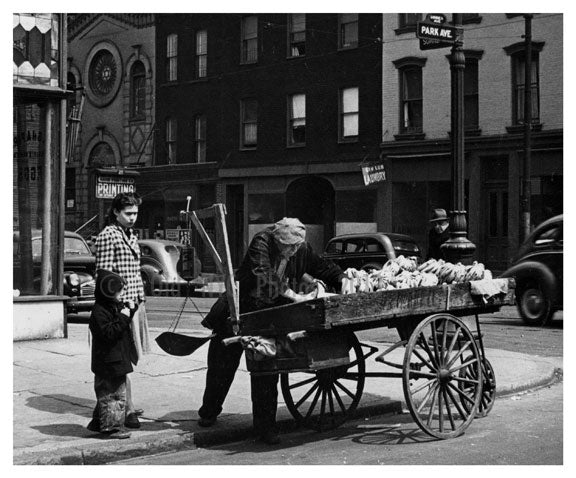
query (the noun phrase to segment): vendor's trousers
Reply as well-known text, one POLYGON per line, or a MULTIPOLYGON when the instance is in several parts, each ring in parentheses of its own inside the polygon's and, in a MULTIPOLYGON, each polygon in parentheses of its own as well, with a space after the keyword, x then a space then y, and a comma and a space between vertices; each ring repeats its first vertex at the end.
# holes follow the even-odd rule
MULTIPOLYGON (((206 385, 202 405, 198 412, 200 417, 209 419, 216 418, 222 411, 223 404, 232 383, 243 352, 242 346, 238 344, 232 344, 227 346, 222 343, 223 336, 217 335, 210 340, 208 355, 208 368, 206 378, 206 385)), ((277 394, 278 374, 259 376, 251 375, 251 388, 254 430, 258 434, 275 430, 276 424, 277 394)))

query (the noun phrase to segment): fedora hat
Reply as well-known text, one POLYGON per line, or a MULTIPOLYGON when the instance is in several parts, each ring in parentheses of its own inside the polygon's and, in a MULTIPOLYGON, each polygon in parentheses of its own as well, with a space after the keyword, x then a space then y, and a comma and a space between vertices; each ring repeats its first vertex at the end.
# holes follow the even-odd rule
POLYGON ((449 221, 449 218, 447 216, 445 209, 439 208, 435 209, 434 209, 432 218, 429 222, 449 221))

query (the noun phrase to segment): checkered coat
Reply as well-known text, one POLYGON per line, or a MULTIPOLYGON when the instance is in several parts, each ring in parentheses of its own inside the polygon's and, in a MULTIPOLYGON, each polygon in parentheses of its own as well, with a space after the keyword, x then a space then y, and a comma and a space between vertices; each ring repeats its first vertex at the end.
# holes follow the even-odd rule
POLYGON ((122 300, 132 300, 137 304, 145 300, 143 285, 140 272, 140 258, 141 254, 136 234, 132 230, 129 238, 121 226, 114 224, 104 228, 97 237, 96 242, 96 269, 104 269, 112 271, 120 275, 127 280, 127 285, 124 289, 122 296, 122 300))

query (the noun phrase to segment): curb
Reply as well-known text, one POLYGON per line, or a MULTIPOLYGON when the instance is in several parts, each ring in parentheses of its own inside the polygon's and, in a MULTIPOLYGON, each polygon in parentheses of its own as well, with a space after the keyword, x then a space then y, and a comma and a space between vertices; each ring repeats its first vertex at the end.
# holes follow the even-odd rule
MULTIPOLYGON (((175 434, 171 431, 156 433, 139 438, 122 441, 95 443, 87 446, 67 448, 59 450, 39 451, 19 454, 13 458, 13 465, 95 465, 111 463, 121 460, 162 453, 180 451, 190 449, 220 445, 231 442, 249 439, 253 436, 251 420, 243 420, 242 424, 234 428, 211 429, 192 432, 182 432, 175 434)), ((496 396, 502 398, 524 392, 549 386, 562 380, 563 374, 563 369, 555 366, 552 373, 546 376, 518 386, 510 386, 497 391, 496 396)), ((384 404, 367 404, 356 409, 348 419, 369 418, 375 416, 402 412, 406 407, 404 401, 391 401, 384 404)), ((298 425, 291 417, 278 420, 279 429, 285 433, 298 429, 298 425)))

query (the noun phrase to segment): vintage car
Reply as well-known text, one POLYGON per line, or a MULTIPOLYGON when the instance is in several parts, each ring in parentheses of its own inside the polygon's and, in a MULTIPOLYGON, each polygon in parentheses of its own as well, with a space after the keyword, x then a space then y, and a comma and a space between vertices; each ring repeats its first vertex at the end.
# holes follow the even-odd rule
POLYGON ((194 248, 187 248, 178 242, 159 239, 140 239, 139 244, 141 252, 141 274, 146 295, 185 295, 193 290, 196 285, 194 281, 201 273, 201 264, 198 259, 194 248), (187 288, 190 281, 190 290, 187 288))
MULTIPOLYGON (((67 313, 73 313, 91 310, 94 303, 95 284, 94 277, 95 258, 83 237, 73 231, 64 231, 64 274, 63 293, 71 298, 67 302, 67 313)), ((33 282, 31 292, 40 293, 40 271, 41 263, 42 231, 35 228, 32 232, 32 245, 33 282)), ((30 289, 30 285, 22 284, 20 279, 22 275, 20 269, 21 265, 20 238, 19 232, 13 232, 13 288, 18 289, 30 289)))
POLYGON ((516 281, 516 294, 519 313, 526 324, 533 325, 546 325, 551 319, 555 311, 563 308, 563 214, 547 220, 535 228, 520 248, 516 257, 509 268, 503 273, 501 277, 514 277, 516 281))
POLYGON ((421 251, 413 238, 407 235, 391 233, 376 232, 374 233, 363 233, 339 235, 329 240, 325 248, 324 257, 333 261, 343 269, 351 268, 368 270, 381 268, 388 260, 402 255, 406 257, 416 257, 419 261, 421 257, 421 251))

